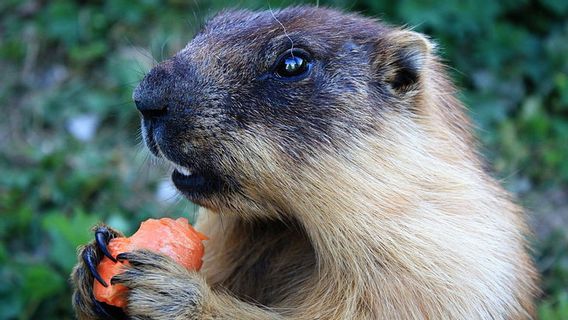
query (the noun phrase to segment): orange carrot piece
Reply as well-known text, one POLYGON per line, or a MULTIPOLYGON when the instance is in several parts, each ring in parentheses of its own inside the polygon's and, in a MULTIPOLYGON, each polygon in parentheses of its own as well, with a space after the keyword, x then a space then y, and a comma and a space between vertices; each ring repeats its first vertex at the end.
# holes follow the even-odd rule
MULTIPOLYGON (((107 247, 113 257, 120 253, 141 249, 146 249, 169 256, 189 270, 197 270, 201 268, 204 251, 203 240, 207 240, 206 236, 194 229, 184 217, 176 220, 169 218, 161 219, 150 219, 143 222, 137 232, 129 238, 115 238, 110 241, 107 247)), ((114 262, 105 256, 98 265, 97 270, 101 276, 109 286, 105 287, 94 279, 93 292, 96 300, 115 306, 123 308, 127 305, 126 296, 127 288, 121 284, 111 285, 110 280, 113 276, 124 271, 123 262, 114 262)))

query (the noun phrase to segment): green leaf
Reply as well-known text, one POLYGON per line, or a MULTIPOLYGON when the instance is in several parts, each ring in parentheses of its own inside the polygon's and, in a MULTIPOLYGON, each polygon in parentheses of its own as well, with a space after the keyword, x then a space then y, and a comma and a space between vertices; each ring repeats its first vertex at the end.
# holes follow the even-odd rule
POLYGON ((30 303, 37 301, 40 301, 55 294, 63 289, 66 280, 53 269, 46 265, 36 264, 38 265, 30 265, 22 268, 23 282, 22 293, 29 299, 30 303))
POLYGON ((53 212, 44 217, 42 225, 44 230, 49 234, 51 241, 51 248, 48 254, 52 262, 61 267, 69 273, 76 262, 76 251, 78 246, 90 242, 94 236, 90 231, 91 227, 97 223, 97 217, 93 215, 87 215, 81 211, 77 211, 71 219, 59 212, 53 212))
POLYGON ((96 41, 85 45, 77 46, 72 47, 69 53, 70 57, 74 62, 81 63, 91 63, 98 59, 102 58, 107 54, 108 48, 107 43, 100 41, 96 41))
POLYGON ((568 13, 568 1, 556 0, 539 0, 539 2, 556 14, 563 14, 568 13))
POLYGON ((77 7, 74 2, 68 1, 51 1, 47 7, 42 13, 41 20, 42 24, 40 30, 45 32, 47 37, 64 42, 71 47, 79 41, 79 32, 80 28, 78 20, 79 16, 77 7))

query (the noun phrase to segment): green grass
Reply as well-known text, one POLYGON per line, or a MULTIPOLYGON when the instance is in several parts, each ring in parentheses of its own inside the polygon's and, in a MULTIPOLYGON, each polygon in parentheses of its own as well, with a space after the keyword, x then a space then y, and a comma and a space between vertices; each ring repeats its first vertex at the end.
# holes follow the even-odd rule
MULTIPOLYGON (((0 180, 0 319, 72 319, 67 277, 75 261, 75 247, 90 240, 89 229, 97 221, 105 221, 128 233, 142 220, 156 215, 189 216, 195 211, 195 206, 168 194, 165 184, 167 172, 147 158, 140 145, 138 118, 130 97, 133 88, 151 66, 182 48, 205 19, 221 8, 235 6, 227 1, 171 1, 144 0, 136 3, 124 0, 100 2, 4 0, 0 4, 0 168, 2 174, 0 180), (93 123, 94 132, 75 132, 74 125, 93 123)), ((528 1, 387 1, 365 0, 353 2, 337 0, 319 2, 380 17, 389 22, 414 26, 437 41, 440 53, 451 67, 452 76, 463 90, 461 97, 470 107, 485 153, 497 176, 531 209, 536 233, 534 256, 542 273, 543 296, 538 308, 541 319, 568 319, 568 236, 566 232, 568 206, 568 2, 552 0, 528 1)), ((242 0, 240 6, 252 8, 268 8, 269 1, 242 0)), ((271 1, 272 9, 300 1, 271 1)))

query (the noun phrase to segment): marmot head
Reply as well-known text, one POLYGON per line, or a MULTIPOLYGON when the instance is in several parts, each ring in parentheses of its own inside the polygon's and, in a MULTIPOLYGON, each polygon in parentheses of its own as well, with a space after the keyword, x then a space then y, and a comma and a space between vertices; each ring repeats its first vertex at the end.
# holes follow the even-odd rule
POLYGON ((419 107, 426 69, 431 57, 431 43, 418 33, 389 27, 375 20, 327 9, 308 7, 296 7, 278 11, 253 12, 240 10, 221 13, 212 19, 182 51, 152 69, 135 90, 133 98, 141 114, 144 140, 152 153, 173 162, 176 168, 172 175, 173 183, 191 201, 216 211, 236 211, 261 214, 265 211, 278 211, 278 205, 272 201, 271 193, 286 193, 286 185, 303 182, 294 180, 294 168, 316 166, 323 155, 346 154, 352 145, 360 144, 359 137, 369 132, 380 132, 382 124, 391 120, 386 114, 410 114, 419 107))

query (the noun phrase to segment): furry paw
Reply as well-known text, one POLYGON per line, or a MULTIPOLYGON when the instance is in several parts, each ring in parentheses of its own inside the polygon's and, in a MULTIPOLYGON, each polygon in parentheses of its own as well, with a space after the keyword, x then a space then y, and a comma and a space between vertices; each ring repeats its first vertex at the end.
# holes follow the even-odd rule
POLYGON ((93 228, 95 235, 95 239, 89 244, 79 248, 78 258, 78 262, 73 271, 71 277, 71 282, 74 289, 73 298, 73 305, 78 319, 82 320, 93 319, 125 319, 127 318, 122 309, 99 302, 94 299, 92 288, 94 280, 104 282, 96 270, 98 264, 104 255, 110 256, 106 246, 111 239, 117 237, 122 237, 121 233, 110 228, 104 225, 98 225, 93 228))
POLYGON ((198 319, 201 313, 206 286, 204 281, 196 273, 188 271, 182 266, 166 256, 145 250, 139 250, 131 252, 119 254, 116 259, 129 261, 130 266, 125 272, 115 276, 111 280, 112 285, 119 283, 129 288, 128 301, 126 312, 131 319, 152 319, 157 320, 198 319))

